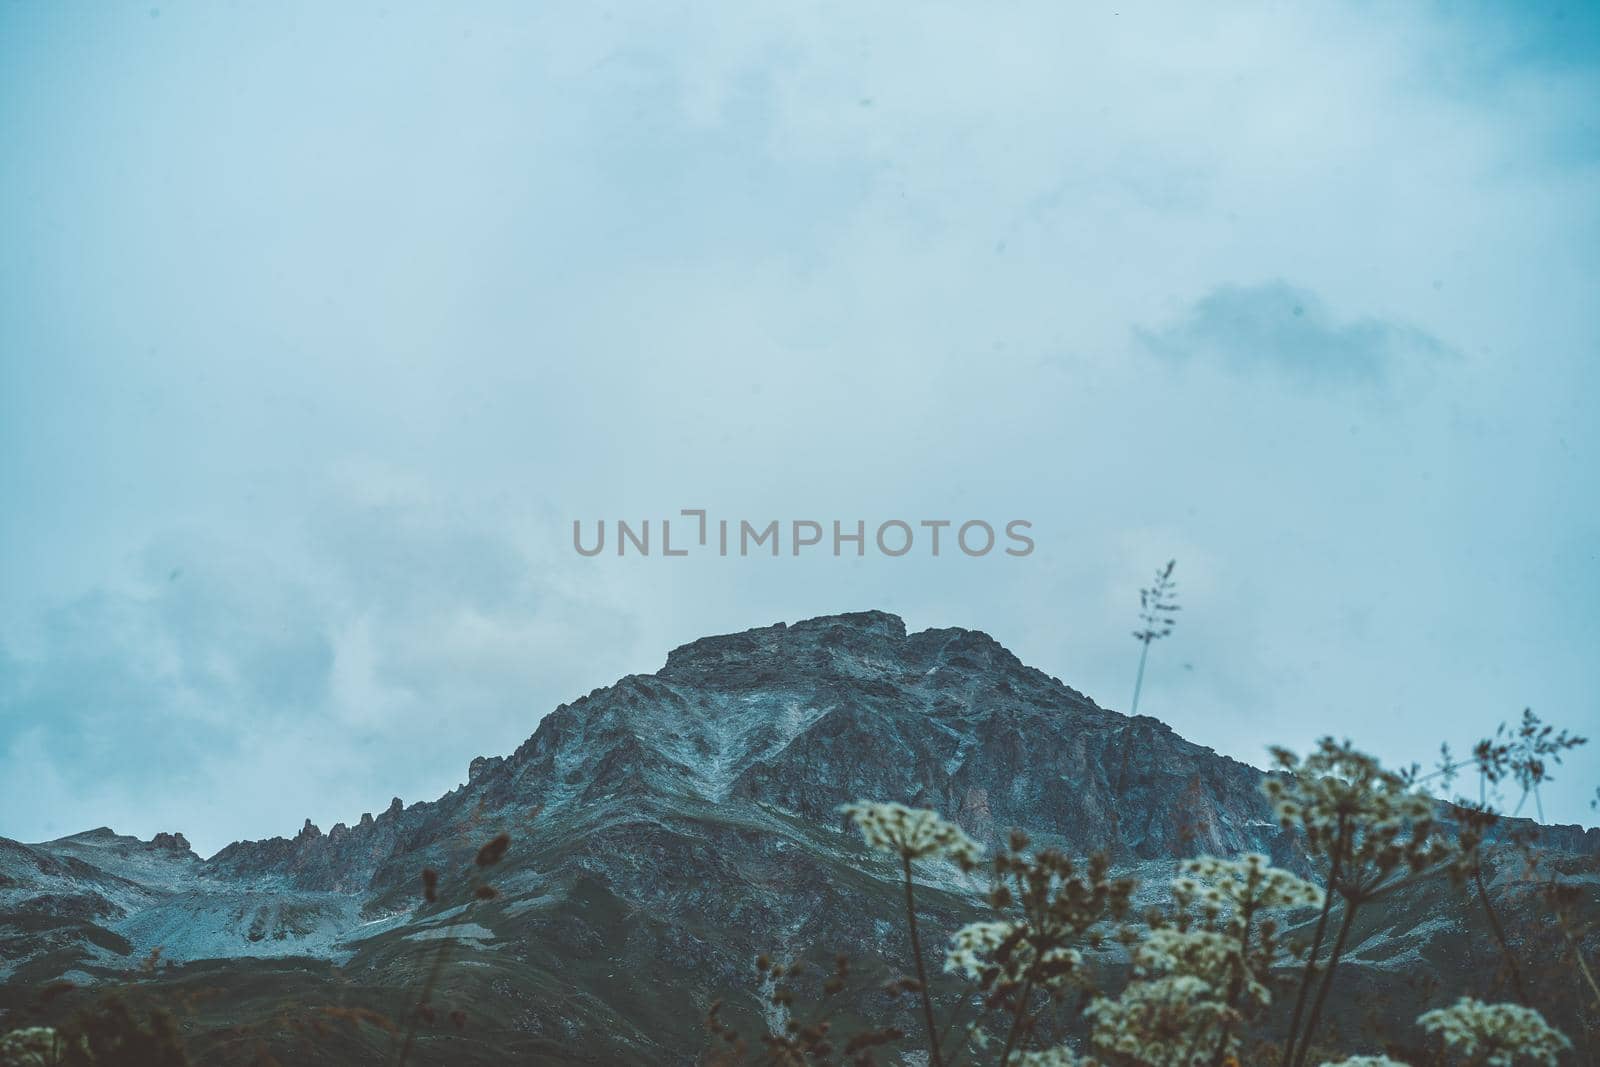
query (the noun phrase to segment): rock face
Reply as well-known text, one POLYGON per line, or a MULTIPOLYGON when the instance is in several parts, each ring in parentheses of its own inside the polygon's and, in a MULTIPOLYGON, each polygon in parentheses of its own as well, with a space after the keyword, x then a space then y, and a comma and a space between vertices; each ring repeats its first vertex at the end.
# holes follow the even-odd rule
POLYGON ((180 855, 188 854, 192 852, 190 844, 181 832, 175 833, 159 832, 152 838, 151 845, 157 848, 180 855))
POLYGON ((499 773, 476 784, 493 804, 517 795, 556 811, 622 790, 772 806, 828 824, 839 804, 863 797, 894 799, 949 812, 982 837, 1024 824, 1077 850, 1109 847, 1130 859, 1185 855, 1196 844, 1213 851, 1271 847, 1276 835, 1257 790, 1258 772, 1180 739, 1156 719, 1126 717, 1100 708, 1081 694, 1023 664, 987 635, 967 630, 931 630, 908 636, 900 618, 865 612, 711 638, 675 650, 657 675, 631 677, 554 712, 499 773))
POLYGON ((503 757, 496 756, 492 757, 478 756, 469 763, 468 782, 475 781, 482 775, 501 765, 504 761, 503 757))
MULTIPOLYGON (((451 1062, 693 1063, 704 1045, 699 1020, 713 998, 729 997, 729 1015, 753 1017, 749 962, 758 952, 837 951, 903 962, 896 876, 843 831, 837 805, 864 797, 938 808, 990 845, 1013 826, 1074 853, 1106 849, 1117 863, 1163 883, 1180 856, 1257 850, 1296 866, 1295 847, 1267 817, 1256 770, 1184 740, 1154 718, 1121 716, 1023 663, 985 634, 956 628, 908 634, 898 617, 869 611, 703 639, 673 651, 656 675, 630 676, 550 713, 514 754, 472 760, 466 783, 433 803, 401 804, 323 833, 308 820, 295 837, 232 844, 203 863, 175 833, 145 844, 100 830, 35 846, 0 840, 0 977, 9 993, 63 976, 109 982, 158 945, 176 983, 199 964, 228 1001, 229 1023, 257 1029, 286 1062, 350 1062, 273 1029, 262 989, 309 1004, 345 1003, 357 987, 373 1010, 396 1014, 445 930, 462 941, 444 994, 468 1005, 476 1026, 450 1038, 451 1062), (468 907, 475 850, 502 830, 513 840, 503 862, 489 871, 499 897, 468 907), (441 902, 424 906, 417 881, 424 867, 441 872, 441 902)), ((930 941, 977 913, 982 881, 935 869, 921 898, 930 941)), ((1414 923, 1401 916, 1356 933, 1391 958, 1428 951, 1414 923)), ((1568 829, 1551 836, 1577 870, 1597 868, 1600 832, 1568 829)), ((227 1063, 224 1042, 195 1035, 199 1057, 227 1063)), ((1475 958, 1458 953, 1463 979, 1475 958)))

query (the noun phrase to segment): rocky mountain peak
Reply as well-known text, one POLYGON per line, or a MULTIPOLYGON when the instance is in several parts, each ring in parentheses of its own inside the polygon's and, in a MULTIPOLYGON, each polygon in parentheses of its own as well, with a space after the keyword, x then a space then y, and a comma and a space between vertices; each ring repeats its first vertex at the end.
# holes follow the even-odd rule
POLYGON ((470 762, 468 770, 468 780, 469 784, 477 780, 483 775, 504 763, 504 757, 496 756, 477 756, 470 762))
MULTIPOLYGON (((901 684, 946 667, 958 673, 993 675, 996 682, 1008 675, 1029 676, 1009 679, 1011 684, 1050 680, 1025 665, 986 632, 958 628, 932 629, 909 634, 901 617, 877 610, 825 616, 705 638, 674 649, 658 674, 623 680, 647 688, 651 681, 743 691, 789 686, 901 684)), ((1062 691, 1082 700, 1081 696, 1054 682, 1062 691)))
POLYGON ((102 841, 113 842, 121 838, 111 827, 102 826, 93 829, 79 832, 61 839, 66 841, 83 842, 89 842, 102 841))
POLYGON ((181 832, 158 832, 151 840, 150 845, 155 848, 180 855, 184 855, 192 853, 191 845, 181 832))
POLYGON ((861 650, 872 649, 886 650, 905 640, 906 626, 900 617, 877 610, 811 618, 789 625, 782 623, 735 633, 703 638, 670 651, 665 667, 654 676, 663 680, 697 679, 709 674, 730 676, 736 671, 755 679, 785 664, 817 665, 819 654, 834 648, 861 650))

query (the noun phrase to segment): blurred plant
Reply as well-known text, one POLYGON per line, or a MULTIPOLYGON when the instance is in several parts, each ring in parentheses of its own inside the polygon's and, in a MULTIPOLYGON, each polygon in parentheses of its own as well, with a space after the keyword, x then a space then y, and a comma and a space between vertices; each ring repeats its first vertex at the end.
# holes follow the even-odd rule
MULTIPOLYGON (((1564 754, 1587 743, 1587 739, 1544 723, 1527 707, 1516 729, 1502 722, 1491 737, 1482 739, 1473 747, 1471 761, 1454 761, 1447 746, 1441 746, 1441 761, 1434 775, 1449 784, 1463 767, 1475 767, 1478 775, 1478 798, 1476 803, 1460 797, 1455 802, 1455 814, 1461 825, 1459 858, 1452 866, 1452 876, 1460 883, 1471 883, 1501 954, 1503 968, 1521 1005, 1531 1006, 1532 1002, 1522 970, 1484 879, 1484 853, 1503 817, 1492 803, 1502 800, 1501 783, 1515 782, 1520 791, 1512 816, 1520 812, 1531 794, 1540 819, 1544 818, 1538 788, 1550 779, 1550 766, 1560 765, 1564 754)), ((1538 863, 1531 849, 1538 830, 1518 830, 1509 835, 1507 842, 1520 849, 1530 872, 1538 863)), ((1581 971, 1588 971, 1580 951, 1575 948, 1573 954, 1581 971)))
MULTIPOLYGON (((1003 1067, 1073 1063, 1059 1051, 1021 1052, 1021 1043, 1032 1033, 1044 1006, 1061 1004, 1085 986, 1079 944, 1089 948, 1104 942, 1103 923, 1126 916, 1135 881, 1110 876, 1108 859, 1102 854, 1080 863, 1051 848, 1030 853, 1027 835, 1013 831, 1006 848, 993 857, 987 901, 996 918, 966 925, 954 933, 945 956, 944 972, 965 979, 970 986, 942 1030, 937 1021, 917 923, 913 862, 948 860, 967 873, 977 870, 980 849, 965 833, 933 812, 892 804, 860 802, 842 807, 871 847, 895 855, 900 862, 914 975, 895 979, 885 989, 893 995, 915 994, 924 1023, 928 1065, 938 1067, 992 1049, 1003 1067), (1006 1033, 1003 1040, 991 1035, 984 1025, 991 1019, 1006 1033)), ((831 1034, 831 1019, 819 1013, 802 1021, 793 1017, 795 965, 783 968, 764 956, 756 964, 763 983, 762 999, 784 1013, 779 1033, 770 1032, 761 1039, 771 1064, 826 1063, 871 1064, 875 1053, 906 1035, 894 1028, 867 1029, 846 1039, 831 1034)), ((708 1028, 726 1046, 738 1051, 747 1047, 735 1029, 722 1021, 719 1002, 708 1015, 708 1028)), ((834 975, 822 987, 824 998, 839 992, 849 972, 841 957, 834 975)))
MULTIPOLYGON (((994 860, 987 901, 995 917, 960 927, 950 939, 943 970, 970 984, 941 1029, 921 952, 912 864, 947 860, 966 872, 975 869, 980 847, 957 826, 929 810, 860 801, 842 808, 870 846, 899 858, 915 976, 888 983, 890 993, 916 993, 925 1026, 928 1067, 984 1060, 1002 1067, 1241 1067, 1248 1037, 1271 1004, 1273 971, 1291 954, 1281 938, 1283 916, 1296 909, 1318 909, 1281 1052, 1257 1037, 1247 1060, 1306 1067, 1358 911, 1423 878, 1440 873, 1476 881, 1502 951, 1510 958, 1510 942, 1483 889, 1479 853, 1500 817, 1488 807, 1456 807, 1447 819, 1415 766, 1397 774, 1348 743, 1324 738, 1308 757, 1273 749, 1278 768, 1261 785, 1283 827, 1293 831, 1326 890, 1252 853, 1233 861, 1205 855, 1185 861, 1171 885, 1172 906, 1147 912, 1142 932, 1124 925, 1117 938, 1129 947, 1131 970, 1116 996, 1097 993, 1083 953, 1103 946, 1107 922, 1125 919, 1135 886, 1131 879, 1113 877, 1105 855, 1078 862, 1049 847, 1032 852, 1027 834, 1015 830, 994 860), (1092 1055, 1065 1044, 1042 1048, 1041 1026, 1071 999, 1080 1005, 1092 1055)), ((1486 1067, 1510 1067, 1518 1058, 1549 1065, 1571 1043, 1528 1004, 1521 974, 1512 973, 1522 1004, 1490 1004, 1468 998, 1417 1020, 1453 1054, 1486 1067)), ((867 1030, 841 1045, 826 1014, 802 1020, 793 1017, 795 965, 785 970, 758 960, 766 1000, 780 1010, 783 1031, 762 1038, 772 1062, 865 1064, 904 1035, 896 1029, 867 1030)), ((1534 791, 1560 753, 1585 742, 1525 714, 1520 731, 1474 749, 1480 772, 1534 791)), ((1580 952, 1586 933, 1573 917, 1584 890, 1552 876, 1545 898, 1598 1011, 1600 986, 1580 952)), ((1387 1054, 1348 1057, 1329 1067, 1404 1067, 1387 1054)), ((746 1046, 719 1017, 720 1002, 707 1018, 711 1031, 737 1052, 746 1046)), ((822 991, 825 998, 841 990, 849 970, 842 957, 822 991)), ((1450 776, 1463 767, 1445 751, 1437 776, 1450 776)), ((1424 1052, 1390 1045, 1408 1060, 1424 1052)))
POLYGON ((1439 1036, 1449 1050, 1467 1058, 1467 1063, 1489 1067, 1509 1067, 1519 1060, 1555 1067, 1560 1053, 1571 1048, 1571 1042, 1561 1033, 1548 1025, 1541 1014, 1533 1008, 1509 1004, 1488 1004, 1465 996, 1451 1007, 1427 1012, 1416 1021, 1427 1030, 1439 1036))
POLYGON ((1109 857, 1101 852, 1080 863, 1049 847, 1029 853, 1030 842, 1025 832, 1012 831, 1006 848, 994 857, 988 902, 998 921, 970 924, 954 934, 944 969, 972 980, 979 995, 979 1016, 966 1025, 960 1049, 970 1042, 986 1044, 987 1036, 980 1026, 991 1011, 1007 1021, 998 1064, 1009 1065, 1021 1039, 1035 1028, 1035 1007, 1062 1001, 1073 989, 1086 987, 1079 945, 1097 948, 1103 939, 1102 923, 1126 916, 1136 883, 1132 879, 1111 877, 1109 857))
POLYGON ((1186 861, 1171 887, 1174 905, 1169 914, 1153 908, 1147 916, 1148 931, 1132 950, 1133 972, 1120 997, 1095 999, 1084 1013, 1092 1019, 1094 1048, 1114 1062, 1167 1067, 1236 1063, 1246 1025, 1271 1002, 1268 983, 1272 967, 1281 957, 1278 919, 1269 913, 1317 906, 1323 902, 1323 891, 1287 871, 1272 867, 1265 856, 1250 854, 1235 862, 1206 856, 1186 861))
POLYGON ((134 1006, 122 995, 111 993, 74 1015, 61 1029, 63 1055, 57 1062, 64 1067, 185 1067, 189 1062, 175 1018, 163 1008, 153 1005, 134 1006))
POLYGON ((1439 833, 1434 801, 1415 787, 1415 775, 1388 772, 1372 756, 1324 737, 1314 752, 1302 759, 1285 749, 1272 750, 1281 771, 1266 778, 1261 785, 1284 828, 1298 831, 1314 866, 1322 873, 1327 889, 1300 980, 1282 1062, 1287 1067, 1303 1066, 1359 909, 1442 865, 1458 853, 1439 833), (1334 899, 1343 900, 1342 920, 1332 945, 1323 956, 1334 899))
MULTIPOLYGON (((396 1060, 397 1067, 405 1067, 415 1044, 419 1024, 424 1021, 432 1024, 437 1017, 432 998, 450 950, 456 941, 456 930, 478 902, 490 901, 498 897, 498 891, 483 880, 489 867, 496 866, 503 858, 512 842, 508 833, 500 833, 478 849, 471 864, 464 870, 469 876, 466 888, 470 891, 465 902, 459 906, 446 927, 427 974, 410 1009, 405 1015, 407 1021, 403 1033, 397 1035, 400 1045, 396 1060)), ((424 901, 430 905, 439 901, 439 875, 433 868, 425 868, 421 873, 424 901)), ((464 1012, 450 1012, 450 1019, 458 1031, 466 1025, 464 1012)))
POLYGON ((54 1027, 36 1026, 16 1029, 0 1036, 0 1067, 56 1067, 64 1062, 67 1049, 67 1040, 54 1027))
MULTIPOLYGON (((875 1063, 874 1052, 903 1038, 905 1032, 895 1027, 863 1030, 841 1041, 834 1037, 834 1010, 838 994, 847 987, 851 974, 848 956, 837 954, 829 977, 820 984, 820 1005, 803 1021, 795 1017, 796 979, 810 970, 800 960, 784 965, 763 954, 755 961, 761 995, 782 1020, 775 1032, 770 1026, 760 1039, 770 1064, 792 1067, 831 1062, 836 1054, 839 1063, 853 1067, 868 1067, 875 1063)), ((705 1025, 724 1045, 728 1063, 742 1063, 747 1059, 748 1047, 736 1028, 721 1019, 722 1000, 711 1003, 705 1025)), ((721 1051, 708 1058, 713 1065, 725 1062, 721 1051)))
POLYGON ((841 812, 854 823, 869 847, 896 855, 901 862, 910 946, 925 1023, 931 1067, 942 1067, 943 1063, 921 947, 915 907, 912 865, 915 860, 948 859, 967 872, 975 868, 981 854, 979 846, 957 827, 930 810, 909 808, 897 803, 858 802, 841 806, 841 812))
POLYGON ((1564 753, 1585 744, 1587 739, 1547 725, 1529 709, 1525 708, 1521 721, 1515 729, 1502 722, 1493 737, 1481 740, 1473 749, 1473 760, 1478 769, 1480 786, 1479 807, 1488 808, 1491 791, 1497 796, 1499 783, 1508 780, 1517 783, 1521 792, 1512 816, 1519 815, 1530 794, 1534 798, 1537 817, 1542 823, 1544 818, 1539 790, 1540 785, 1551 780, 1550 767, 1561 764, 1564 753))
POLYGON ((1588 930, 1580 928, 1576 907, 1584 896, 1584 890, 1578 886, 1552 878, 1544 887, 1544 895, 1550 913, 1555 919, 1567 953, 1571 955, 1587 992, 1591 1012, 1600 1012, 1600 982, 1583 955, 1583 939, 1588 930))
POLYGON ((1156 571, 1154 584, 1140 590, 1140 628, 1132 634, 1142 644, 1130 714, 1137 714, 1138 707, 1149 649, 1152 642, 1170 635, 1174 629, 1177 611, 1181 610, 1177 602, 1176 583, 1172 576, 1175 566, 1175 558, 1156 571))

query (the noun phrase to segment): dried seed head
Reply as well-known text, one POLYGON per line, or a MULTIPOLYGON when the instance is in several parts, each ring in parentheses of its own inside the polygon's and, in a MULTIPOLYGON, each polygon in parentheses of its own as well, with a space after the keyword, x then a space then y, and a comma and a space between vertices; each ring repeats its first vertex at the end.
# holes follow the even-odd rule
POLYGON ((481 847, 477 854, 475 862, 480 867, 487 867, 498 863, 503 857, 510 843, 509 834, 501 833, 481 847))

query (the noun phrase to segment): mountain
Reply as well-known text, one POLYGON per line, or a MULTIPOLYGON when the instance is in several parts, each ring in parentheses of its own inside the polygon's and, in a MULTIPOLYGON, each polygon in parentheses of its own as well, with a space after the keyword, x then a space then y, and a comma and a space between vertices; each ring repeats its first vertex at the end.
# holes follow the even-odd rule
MULTIPOLYGON (((695 1063, 705 1045, 702 1019, 713 999, 727 998, 726 1016, 752 1025, 763 1010, 751 984, 756 954, 852 954, 865 984, 847 1016, 910 1019, 872 984, 906 964, 898 875, 847 833, 836 808, 858 798, 897 800, 942 811, 989 845, 1015 826, 1074 854, 1103 849, 1159 891, 1183 855, 1260 851, 1291 867, 1303 864, 1294 843, 1271 818, 1258 788, 1263 772, 1184 740, 1156 719, 1110 712, 973 630, 938 629, 909 634, 897 616, 866 611, 702 639, 671 652, 660 672, 626 678, 548 713, 514 754, 472 760, 464 784, 435 801, 389 807, 323 833, 308 821, 294 837, 235 843, 202 860, 178 833, 143 842, 100 829, 40 844, 0 842, 0 1029, 13 1025, 49 982, 133 989, 173 1006, 200 1061, 234 1064, 263 1049, 290 1063, 380 1062, 389 1038, 351 1013, 404 1014, 446 934, 455 938, 415 1063, 695 1063), (472 861, 480 845, 504 831, 511 843, 502 862, 481 872, 472 861), (423 869, 440 871, 439 901, 422 900, 423 869), (472 900, 474 872, 498 892, 491 901, 472 900)), ((1413 892, 1356 925, 1350 986, 1381 993, 1397 1019, 1430 996, 1477 990, 1493 958, 1466 908, 1441 909, 1438 886, 1413 892), (1436 983, 1431 992, 1416 986, 1418 966, 1436 983)), ((984 881, 950 869, 928 872, 918 896, 929 945, 978 913, 984 881)), ((1545 827, 1542 840, 1571 875, 1600 885, 1600 831, 1545 827)), ((1510 862, 1494 870, 1494 888, 1534 930, 1538 905, 1510 862)))

